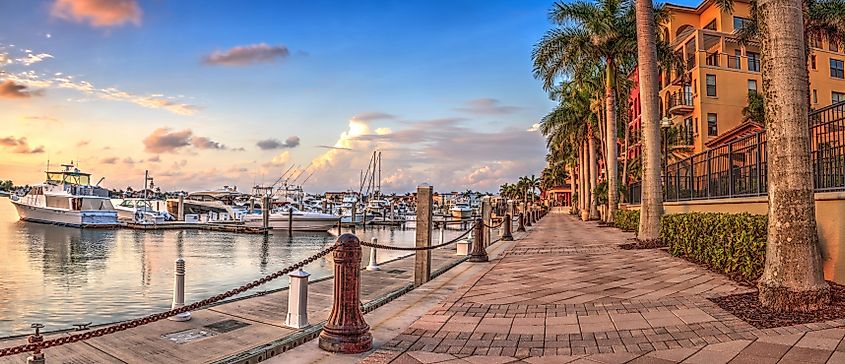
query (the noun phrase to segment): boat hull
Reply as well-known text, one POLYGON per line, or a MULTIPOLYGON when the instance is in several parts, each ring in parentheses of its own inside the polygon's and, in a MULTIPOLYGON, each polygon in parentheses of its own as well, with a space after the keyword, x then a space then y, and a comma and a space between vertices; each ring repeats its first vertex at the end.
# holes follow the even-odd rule
MULTIPOLYGON (((295 217, 293 220, 292 231, 328 231, 335 227, 340 219, 336 218, 319 218, 295 217)), ((269 220, 269 227, 272 229, 287 230, 291 227, 286 216, 271 216, 269 220)), ((244 226, 259 227, 263 227, 263 218, 260 216, 248 216, 244 218, 244 226)))
POLYGON ((38 207, 22 204, 17 201, 11 201, 15 206, 21 220, 25 221, 51 224, 75 227, 111 227, 118 226, 117 213, 114 211, 90 210, 86 211, 78 211, 38 207))
POLYGON ((450 213, 453 218, 459 219, 463 219, 470 218, 472 215, 472 210, 450 210, 450 213))

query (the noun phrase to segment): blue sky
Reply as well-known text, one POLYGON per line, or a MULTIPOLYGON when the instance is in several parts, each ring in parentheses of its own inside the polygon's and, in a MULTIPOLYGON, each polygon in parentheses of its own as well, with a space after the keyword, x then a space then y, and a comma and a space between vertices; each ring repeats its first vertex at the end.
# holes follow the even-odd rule
POLYGON ((315 190, 353 188, 373 148, 384 149, 385 189, 402 193, 425 181, 443 189, 496 190, 498 185, 524 174, 539 174, 544 164, 545 147, 539 134, 527 130, 553 106, 531 75, 530 48, 550 26, 546 17, 551 1, 260 1, 248 2, 136 0, 62 0, 26 1, 0 0, 0 54, 13 61, 0 68, 0 80, 26 87, 18 97, 0 97, 0 115, 5 143, 0 148, 0 178, 13 178, 19 183, 38 182, 47 159, 55 161, 78 160, 95 174, 107 176, 107 185, 120 188, 135 181, 148 168, 165 188, 198 189, 275 180, 290 164, 316 172, 306 189, 315 190), (281 141, 298 136, 299 144, 289 148, 261 149, 256 144, 263 140, 281 141), (20 61, 30 55, 47 54, 28 64, 20 61), (229 62, 208 62, 214 54, 229 62), (327 149, 318 146, 342 146, 347 149, 327 149))

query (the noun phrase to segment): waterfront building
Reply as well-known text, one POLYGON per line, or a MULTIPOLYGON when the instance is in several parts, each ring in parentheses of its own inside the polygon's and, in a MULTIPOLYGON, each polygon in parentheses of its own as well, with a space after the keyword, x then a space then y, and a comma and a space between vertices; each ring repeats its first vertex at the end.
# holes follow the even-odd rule
MULTIPOLYGON (((669 118, 675 128, 672 144, 674 149, 688 155, 717 147, 762 129, 762 125, 752 121, 745 121, 742 111, 747 105, 748 94, 758 92, 762 86, 759 42, 753 41, 746 45, 740 44, 736 33, 749 23, 750 3, 745 0, 736 0, 732 14, 722 11, 714 0, 705 0, 695 8, 673 4, 666 4, 670 17, 660 28, 662 37, 669 40, 670 46, 683 61, 684 68, 661 69, 660 86, 661 116, 669 118)), ((811 52, 808 62, 811 107, 818 108, 845 100, 845 49, 825 39, 810 39, 811 52)), ((639 134, 641 129, 639 91, 635 85, 630 96, 630 119, 631 146, 628 157, 635 158, 640 154, 639 134)), ((639 82, 636 69, 630 76, 631 81, 639 82)))

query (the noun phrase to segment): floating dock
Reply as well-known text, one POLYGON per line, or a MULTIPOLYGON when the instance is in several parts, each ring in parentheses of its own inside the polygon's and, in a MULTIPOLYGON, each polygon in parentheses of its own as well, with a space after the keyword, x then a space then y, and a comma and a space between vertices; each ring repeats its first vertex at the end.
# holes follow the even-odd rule
POLYGON ((234 223, 203 223, 195 222, 173 221, 168 221, 161 223, 151 223, 143 224, 132 222, 123 223, 121 226, 127 228, 138 230, 160 230, 183 229, 190 229, 214 231, 253 234, 263 234, 267 231, 261 227, 255 227, 234 223))

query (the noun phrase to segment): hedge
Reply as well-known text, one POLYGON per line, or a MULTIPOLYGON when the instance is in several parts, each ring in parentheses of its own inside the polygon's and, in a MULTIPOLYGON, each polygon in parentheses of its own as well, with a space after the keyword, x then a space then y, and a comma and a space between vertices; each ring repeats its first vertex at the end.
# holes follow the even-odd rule
POLYGON ((616 209, 614 216, 614 222, 615 226, 625 231, 638 231, 639 227, 639 210, 634 210, 616 209))
POLYGON ((669 251, 673 256, 682 256, 689 260, 706 265, 712 269, 724 273, 733 278, 751 282, 759 278, 764 268, 767 233, 767 217, 763 215, 715 213, 685 213, 662 216, 660 236, 663 242, 668 245, 669 251))

